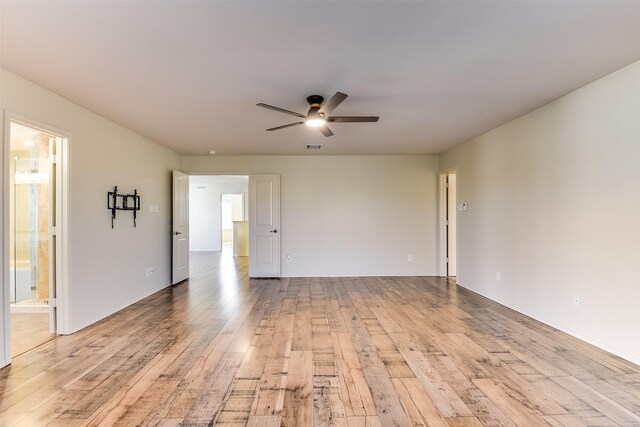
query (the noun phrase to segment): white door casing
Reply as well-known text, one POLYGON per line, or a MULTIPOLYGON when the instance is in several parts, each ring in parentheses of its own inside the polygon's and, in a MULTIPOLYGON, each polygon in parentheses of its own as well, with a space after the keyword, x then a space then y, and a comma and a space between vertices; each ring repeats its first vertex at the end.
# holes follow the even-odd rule
POLYGON ((249 182, 249 275, 253 278, 275 278, 281 276, 280 253, 280 175, 249 175, 249 182))
POLYGON ((49 305, 50 333, 57 333, 58 302, 57 287, 58 274, 56 257, 61 251, 59 248, 61 243, 58 234, 61 228, 59 222, 61 216, 61 194, 62 188, 60 184, 62 168, 60 164, 61 162, 61 150, 63 142, 63 138, 59 137, 51 137, 49 147, 50 162, 49 177, 49 224, 50 228, 49 257, 49 305))
POLYGON ((457 276, 457 187, 456 174, 448 174, 448 195, 447 199, 448 203, 447 210, 448 232, 447 252, 448 254, 448 267, 447 276, 457 276))
POLYGON ((55 202, 51 206, 50 213, 56 220, 49 223, 52 227, 55 223, 55 228, 51 230, 56 236, 50 242, 50 255, 50 298, 52 299, 50 307, 51 333, 68 334, 72 333, 69 296, 70 292, 69 275, 69 189, 69 147, 71 136, 68 132, 9 111, 4 110, 4 170, 2 174, 4 208, 2 213, 3 223, 2 262, 4 266, 3 285, 4 289, 0 296, 0 315, 2 319, 2 326, 0 330, 0 368, 11 362, 10 315, 9 267, 9 210, 11 206, 9 195, 10 170, 9 163, 11 159, 10 150, 10 133, 11 123, 18 123, 55 136, 55 159, 55 168, 50 169, 50 178, 56 178, 50 181, 50 196, 55 196, 55 202), (55 310, 53 305, 55 300, 55 310))
POLYGON ((172 227, 171 237, 172 239, 172 284, 178 283, 188 278, 189 274, 189 176, 179 171, 173 171, 173 179, 172 196, 173 204, 172 227))

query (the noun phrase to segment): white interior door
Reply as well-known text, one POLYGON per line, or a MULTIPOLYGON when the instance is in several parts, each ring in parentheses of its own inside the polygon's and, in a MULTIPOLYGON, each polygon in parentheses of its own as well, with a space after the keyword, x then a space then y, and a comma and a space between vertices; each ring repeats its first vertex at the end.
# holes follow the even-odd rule
POLYGON ((178 171, 173 171, 173 198, 172 235, 172 283, 175 284, 187 279, 189 275, 189 179, 188 175, 178 171))
POLYGON ((280 277, 280 237, 281 233, 280 226, 280 175, 250 175, 249 180, 249 276, 255 278, 280 277))

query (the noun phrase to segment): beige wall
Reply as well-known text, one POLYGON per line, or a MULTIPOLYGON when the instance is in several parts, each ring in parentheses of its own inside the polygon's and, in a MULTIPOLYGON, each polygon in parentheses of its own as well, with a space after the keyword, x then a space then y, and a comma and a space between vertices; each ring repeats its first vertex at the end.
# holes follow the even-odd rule
POLYGON ((458 213, 458 280, 460 284, 520 311, 614 352, 636 362, 640 362, 640 283, 637 278, 640 258, 640 61, 441 155, 441 169, 458 166, 458 202, 469 202, 469 211, 458 213), (574 306, 574 294, 581 298, 581 306, 574 306), (501 282, 496 281, 495 272, 501 272, 501 282))
POLYGON ((188 156, 183 158, 183 170, 188 173, 230 173, 249 174, 272 173, 281 175, 282 239, 282 275, 287 276, 423 275, 434 275, 436 271, 436 225, 438 156, 188 156), (292 262, 286 263, 286 254, 291 254, 292 262), (406 260, 408 255, 413 255, 413 261, 406 260))
MULTIPOLYGON (((168 285, 170 281, 170 242, 171 170, 180 168, 181 161, 179 155, 66 100, 5 70, 0 69, 0 112, 8 111, 70 133, 70 225, 69 229, 70 245, 69 293, 65 297, 72 305, 67 333, 75 331, 132 303, 168 285), (115 229, 111 229, 110 214, 106 206, 107 193, 117 184, 121 192, 132 192, 136 187, 142 199, 142 210, 139 215, 137 228, 133 228, 132 213, 118 212, 115 229), (149 213, 149 204, 159 205, 160 213, 149 213), (154 267, 155 274, 147 278, 144 271, 148 267, 154 267)), ((3 131, 0 144, 5 144, 3 131)))

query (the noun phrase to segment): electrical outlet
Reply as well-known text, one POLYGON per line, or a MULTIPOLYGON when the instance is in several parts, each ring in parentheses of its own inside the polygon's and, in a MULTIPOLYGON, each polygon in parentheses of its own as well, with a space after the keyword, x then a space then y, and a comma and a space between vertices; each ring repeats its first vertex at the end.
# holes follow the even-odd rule
POLYGON ((407 259, 409 262, 413 261, 413 259, 412 255, 408 255, 407 258, 407 259))
POLYGON ((286 257, 286 262, 289 263, 292 261, 292 257, 291 254, 287 254, 286 257))
POLYGON ((500 282, 501 280, 501 272, 496 272, 495 274, 495 278, 497 282, 500 282))
POLYGON ((579 307, 580 307, 581 303, 581 300, 579 295, 574 295, 573 298, 573 302, 574 306, 579 307))

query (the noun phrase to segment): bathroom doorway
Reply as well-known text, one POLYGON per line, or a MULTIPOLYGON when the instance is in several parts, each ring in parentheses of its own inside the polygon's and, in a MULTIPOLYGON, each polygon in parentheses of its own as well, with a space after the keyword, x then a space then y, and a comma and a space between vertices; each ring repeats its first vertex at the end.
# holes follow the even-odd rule
POLYGON ((8 285, 11 357, 24 353, 54 338, 56 330, 55 308, 56 304, 56 195, 58 186, 56 168, 56 156, 63 138, 50 132, 12 120, 9 125, 8 191, 9 201, 8 247, 9 253, 9 280, 8 285))

